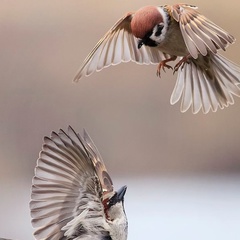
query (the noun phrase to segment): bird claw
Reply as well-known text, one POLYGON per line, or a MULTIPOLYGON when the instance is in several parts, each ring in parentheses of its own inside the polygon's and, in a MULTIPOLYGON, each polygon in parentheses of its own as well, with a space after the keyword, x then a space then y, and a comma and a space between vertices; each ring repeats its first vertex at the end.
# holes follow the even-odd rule
POLYGON ((185 61, 184 63, 178 64, 175 65, 173 72, 174 75, 179 69, 181 66, 181 70, 182 70, 185 64, 185 61))
POLYGON ((156 74, 158 77, 161 77, 161 69, 165 72, 166 72, 165 68, 170 69, 174 70, 173 69, 173 67, 165 63, 169 61, 167 60, 163 60, 165 61, 161 61, 158 66, 156 74))
POLYGON ((174 72, 177 72, 181 66, 181 70, 182 70, 185 64, 189 62, 188 61, 191 56, 190 54, 188 55, 183 57, 174 67, 173 75, 174 74, 176 73, 174 72))

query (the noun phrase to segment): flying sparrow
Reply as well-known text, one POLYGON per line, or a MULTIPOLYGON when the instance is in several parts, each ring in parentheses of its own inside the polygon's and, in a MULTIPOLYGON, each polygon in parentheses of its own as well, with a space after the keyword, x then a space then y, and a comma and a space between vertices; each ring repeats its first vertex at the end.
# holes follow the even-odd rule
POLYGON ((37 240, 44 239, 53 240, 57 239, 76 240, 108 240, 126 240, 128 225, 123 203, 126 190, 126 186, 124 186, 117 191, 114 191, 112 181, 107 171, 103 161, 96 147, 86 131, 84 131, 83 137, 78 134, 69 126, 67 134, 62 129, 58 134, 53 132, 50 138, 45 136, 43 146, 38 159, 33 180, 30 206, 33 226, 37 230, 33 233, 37 240))
POLYGON ((170 101, 173 105, 181 99, 181 111, 185 112, 192 106, 193 113, 197 113, 201 108, 204 113, 208 113, 210 109, 215 112, 218 108, 222 109, 234 103, 233 95, 240 96, 240 89, 238 85, 240 82, 240 67, 218 53, 220 49, 225 50, 228 45, 234 42, 234 37, 205 17, 198 12, 196 6, 185 4, 174 4, 176 5, 154 6, 146 6, 135 12, 130 12, 117 21, 113 26, 97 44, 86 58, 74 79, 76 83, 81 77, 87 76, 108 66, 131 61, 141 64, 158 64, 157 75, 160 76, 160 72, 166 68, 173 68, 166 63, 176 60, 178 56, 180 59, 172 70, 178 73, 177 80, 170 101))

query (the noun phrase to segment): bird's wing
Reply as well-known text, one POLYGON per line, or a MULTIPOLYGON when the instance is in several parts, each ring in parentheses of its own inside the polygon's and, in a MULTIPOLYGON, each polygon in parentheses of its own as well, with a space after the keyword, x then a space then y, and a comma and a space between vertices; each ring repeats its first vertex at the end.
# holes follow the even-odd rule
POLYGON ((99 179, 101 183, 103 193, 107 192, 108 193, 113 191, 113 183, 108 173, 102 158, 97 148, 92 140, 86 130, 84 130, 83 137, 84 142, 86 143, 85 146, 87 150, 93 157, 91 158, 93 163, 99 179))
POLYGON ((179 23, 180 27, 184 40, 189 52, 193 58, 197 58, 199 53, 206 56, 209 50, 215 54, 219 48, 225 50, 229 43, 234 43, 234 37, 221 28, 211 21, 202 15, 197 11, 197 7, 191 5, 183 4, 176 4, 171 6, 167 6, 167 8, 174 19, 179 23))
POLYGON ((76 75, 73 81, 77 82, 81 77, 90 75, 95 71, 99 71, 106 67, 112 65, 116 65, 122 62, 127 62, 132 61, 141 64, 157 64, 161 61, 166 58, 166 55, 158 50, 157 48, 152 48, 147 46, 143 46, 138 50, 138 40, 134 37, 132 33, 130 24, 134 13, 129 13, 117 21, 113 27, 107 32, 103 38, 101 38, 86 58, 83 63, 76 75))
MULTIPOLYGON (((101 162, 101 158, 94 148, 90 149, 89 140, 85 137, 86 141, 70 127, 67 134, 62 129, 58 134, 53 132, 50 138, 44 137, 44 144, 40 153, 35 170, 35 175, 33 179, 31 199, 30 205, 33 227, 36 228, 34 235, 36 239, 60 239, 65 232, 61 229, 76 218, 82 216, 78 219, 91 217, 95 214, 99 216, 104 216, 104 212, 103 205, 101 200, 103 191, 99 175, 100 169, 95 170, 95 166, 102 165, 105 172, 106 170, 105 165, 101 162), (87 209, 91 209, 91 214, 82 214, 87 209)), ((108 182, 113 183, 108 175, 108 182)), ((109 187, 109 190, 113 189, 109 187)))

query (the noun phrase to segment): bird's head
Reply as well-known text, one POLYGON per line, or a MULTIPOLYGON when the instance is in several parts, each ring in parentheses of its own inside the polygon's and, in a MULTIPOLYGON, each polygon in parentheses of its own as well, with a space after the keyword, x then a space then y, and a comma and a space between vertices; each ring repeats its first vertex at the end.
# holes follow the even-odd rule
POLYGON ((108 220, 108 223, 110 227, 110 236, 114 239, 125 240, 127 239, 128 231, 128 223, 124 208, 124 196, 126 192, 127 187, 125 185, 121 188, 112 195, 108 200, 106 206, 105 213, 108 220))
POLYGON ((125 214, 124 205, 124 196, 126 192, 127 186, 124 186, 119 189, 119 190, 115 192, 111 198, 110 197, 107 203, 107 211, 106 211, 108 219, 112 221, 123 218, 126 218, 125 214))
POLYGON ((152 47, 156 47, 162 40, 163 38, 161 33, 166 32, 166 28, 167 28, 165 23, 166 18, 166 14, 162 9, 161 7, 151 6, 145 6, 134 13, 131 22, 131 27, 132 33, 135 37, 139 39, 138 46, 138 48, 141 48, 143 44, 144 45, 152 47))

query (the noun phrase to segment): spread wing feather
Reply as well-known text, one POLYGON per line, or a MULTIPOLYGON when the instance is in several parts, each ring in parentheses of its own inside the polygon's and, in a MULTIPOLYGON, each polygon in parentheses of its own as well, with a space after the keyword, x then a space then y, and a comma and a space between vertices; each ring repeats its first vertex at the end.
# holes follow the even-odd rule
MULTIPOLYGON (((82 212, 89 208, 95 209, 91 213, 90 219, 95 213, 98 217, 100 216, 104 217, 103 207, 102 203, 103 191, 110 192, 113 190, 112 181, 109 175, 98 151, 93 142, 85 130, 83 138, 75 132, 70 126, 66 134, 62 129, 58 134, 53 132, 50 138, 45 137, 43 146, 39 156, 35 170, 35 175, 33 179, 31 199, 30 205, 33 227, 36 228, 34 235, 36 239, 60 239, 68 228, 67 226, 71 227, 71 223, 76 217, 82 221, 83 216, 82 212)), ((89 216, 84 216, 87 220, 89 216)))
POLYGON ((202 15, 197 11, 197 7, 191 5, 183 4, 176 4, 172 6, 167 6, 168 10, 170 11, 174 19, 179 23, 182 34, 187 47, 192 57, 196 59, 199 53, 206 57, 208 51, 216 53, 219 48, 225 50, 229 43, 234 43, 234 37, 202 15))
POLYGON ((96 171, 102 187, 103 194, 106 193, 112 192, 113 190, 113 183, 108 173, 102 158, 97 148, 92 140, 88 134, 86 130, 84 130, 83 134, 83 138, 86 144, 85 145, 86 148, 89 153, 93 156, 92 161, 96 171))
POLYGON ((167 58, 168 55, 161 52, 155 48, 151 48, 147 46, 142 46, 141 49, 138 49, 138 45, 137 38, 134 37, 131 31, 131 27, 130 25, 132 17, 134 13, 128 13, 123 17, 107 32, 103 38, 101 38, 86 58, 83 63, 76 75, 73 81, 77 82, 80 78, 84 76, 88 76, 94 72, 102 70, 102 69, 111 65, 116 65, 122 62, 127 62, 131 61, 135 62, 139 64, 157 64, 161 61, 167 58))

